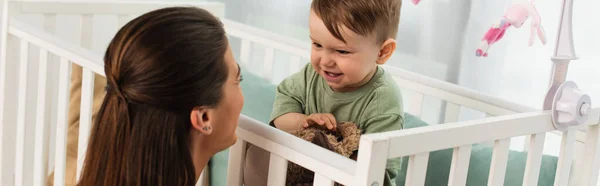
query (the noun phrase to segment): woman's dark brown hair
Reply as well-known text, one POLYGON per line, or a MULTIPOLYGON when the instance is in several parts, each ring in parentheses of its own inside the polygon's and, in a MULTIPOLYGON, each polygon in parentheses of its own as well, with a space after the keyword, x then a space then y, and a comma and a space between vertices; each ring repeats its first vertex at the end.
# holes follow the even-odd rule
POLYGON ((104 58, 107 81, 107 92, 91 132, 83 169, 78 185, 89 186, 107 186, 136 185, 191 186, 196 184, 196 175, 190 153, 190 113, 196 106, 216 106, 221 100, 222 87, 228 76, 224 56, 228 46, 226 35, 221 22, 207 11, 201 9, 188 7, 171 7, 157 10, 147 13, 133 20, 120 29, 109 45, 104 58))

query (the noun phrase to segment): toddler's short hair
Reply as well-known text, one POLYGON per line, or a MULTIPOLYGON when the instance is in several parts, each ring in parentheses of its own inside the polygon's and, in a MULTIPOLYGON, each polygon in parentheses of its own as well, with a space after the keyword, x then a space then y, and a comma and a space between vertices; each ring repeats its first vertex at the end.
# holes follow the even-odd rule
POLYGON ((400 14, 401 0, 312 0, 311 8, 322 20, 327 28, 333 36, 342 41, 346 42, 341 33, 340 29, 342 25, 356 33, 365 36, 376 36, 377 42, 381 43, 390 37, 395 39, 398 29, 400 14))

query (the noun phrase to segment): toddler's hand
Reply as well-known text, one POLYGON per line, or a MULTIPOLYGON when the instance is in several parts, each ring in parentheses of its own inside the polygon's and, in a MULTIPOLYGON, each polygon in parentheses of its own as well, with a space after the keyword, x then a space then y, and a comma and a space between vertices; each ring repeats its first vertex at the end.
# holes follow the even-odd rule
POLYGON ((334 116, 331 114, 312 114, 306 117, 305 117, 303 125, 305 128, 311 125, 316 124, 321 125, 325 125, 328 129, 332 130, 336 129, 337 123, 334 116))

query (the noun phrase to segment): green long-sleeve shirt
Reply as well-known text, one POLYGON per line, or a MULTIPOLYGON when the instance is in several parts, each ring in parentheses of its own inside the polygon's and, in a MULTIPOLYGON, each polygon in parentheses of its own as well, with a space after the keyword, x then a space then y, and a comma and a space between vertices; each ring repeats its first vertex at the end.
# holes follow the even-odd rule
MULTIPOLYGON (((402 129, 404 120, 401 92, 390 75, 385 73, 384 69, 378 66, 375 74, 369 82, 353 92, 335 92, 329 87, 324 79, 308 64, 299 72, 285 79, 278 85, 272 115, 271 113, 270 124, 273 125, 273 120, 282 115, 289 113, 301 113, 307 115, 318 113, 329 113, 333 115, 337 122, 347 121, 356 123, 361 130, 365 133, 376 133, 402 129)), ((384 181, 384 186, 393 186, 396 184, 392 181, 396 176, 401 164, 401 158, 388 159, 384 181)))

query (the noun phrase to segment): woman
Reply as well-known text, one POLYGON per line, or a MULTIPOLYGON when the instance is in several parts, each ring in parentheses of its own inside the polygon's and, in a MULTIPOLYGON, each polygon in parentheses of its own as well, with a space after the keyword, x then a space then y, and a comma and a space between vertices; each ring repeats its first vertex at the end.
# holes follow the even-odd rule
POLYGON ((243 104, 243 98, 239 84, 241 80, 239 67, 234 59, 221 22, 205 10, 194 8, 175 7, 152 11, 133 20, 120 29, 110 44, 105 55, 105 70, 107 81, 107 92, 92 130, 83 170, 78 185, 90 186, 145 185, 166 185, 193 186, 212 155, 229 147, 236 142, 235 130, 243 104))

